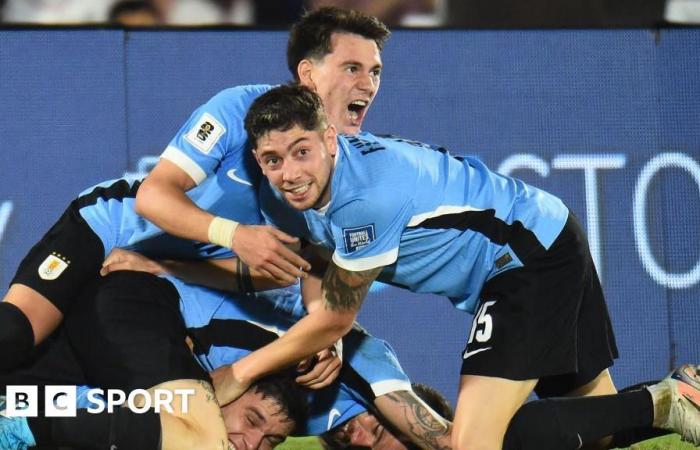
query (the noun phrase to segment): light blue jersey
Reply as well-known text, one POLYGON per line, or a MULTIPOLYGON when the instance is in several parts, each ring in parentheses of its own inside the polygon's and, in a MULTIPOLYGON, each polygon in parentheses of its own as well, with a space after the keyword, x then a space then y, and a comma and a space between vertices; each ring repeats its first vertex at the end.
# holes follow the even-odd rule
MULTIPOLYGON (((232 219, 245 224, 262 224, 257 199, 257 187, 262 176, 250 148, 243 123, 250 104, 259 96, 272 87, 267 85, 238 86, 224 90, 196 110, 171 142, 161 157, 175 164, 191 176, 197 186, 186 193, 197 206, 216 215, 232 219)), ((190 258, 230 256, 230 251, 211 244, 193 242, 168 235, 150 222, 137 215, 134 209, 135 196, 141 179, 119 179, 105 182, 86 190, 80 194, 79 202, 81 215, 100 238, 107 254, 116 246, 137 251, 150 256, 186 259, 190 258)))
POLYGON ((445 149, 407 140, 363 133, 355 137, 338 136, 339 147, 331 182, 332 199, 323 211, 309 210, 302 213, 294 211, 268 183, 263 183, 261 190, 261 206, 268 221, 285 231, 331 250, 334 263, 345 270, 362 271, 385 266, 378 280, 421 293, 432 293, 449 297, 457 308, 473 312, 484 283, 499 273, 518 267, 536 250, 550 247, 565 225, 568 215, 568 208, 555 196, 515 179, 492 172, 476 158, 451 156, 445 149))
MULTIPOLYGON (((275 339, 306 314, 298 290, 293 288, 270 291, 232 298, 229 294, 189 284, 171 278, 181 297, 181 311, 194 345, 194 353, 201 366, 209 371, 234 362, 275 339)), ((374 397, 401 390, 411 390, 410 382, 400 365, 393 350, 388 343, 373 337, 357 326, 343 340, 343 357, 344 365, 338 383, 319 391, 312 391, 309 401, 311 407, 309 420, 305 429, 299 432, 303 435, 318 435, 338 425, 367 410, 374 397)))

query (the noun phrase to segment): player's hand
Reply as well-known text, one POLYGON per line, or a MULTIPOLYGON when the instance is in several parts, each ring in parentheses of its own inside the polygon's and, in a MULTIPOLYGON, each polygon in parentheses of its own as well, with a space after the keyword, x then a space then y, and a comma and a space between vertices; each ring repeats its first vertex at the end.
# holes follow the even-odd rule
POLYGON ((231 365, 226 365, 219 368, 210 373, 217 400, 221 406, 227 405, 238 398, 246 392, 252 383, 237 379, 235 375, 235 363, 231 365))
POLYGON ((138 253, 118 248, 114 248, 103 262, 100 274, 104 276, 112 272, 123 270, 141 271, 157 275, 162 274, 167 272, 163 266, 157 262, 138 253))
POLYGON ((264 225, 239 225, 235 233, 231 247, 238 257, 253 270, 260 273, 264 276, 276 281, 287 285, 296 283, 298 278, 303 278, 311 268, 310 264, 286 246, 299 244, 299 240, 273 227, 264 225))
POLYGON ((336 379, 340 372, 342 364, 342 360, 335 348, 335 346, 321 351, 311 358, 308 358, 300 362, 297 366, 297 371, 302 372, 309 371, 296 378, 296 382, 308 388, 315 389, 320 389, 329 385, 336 379))

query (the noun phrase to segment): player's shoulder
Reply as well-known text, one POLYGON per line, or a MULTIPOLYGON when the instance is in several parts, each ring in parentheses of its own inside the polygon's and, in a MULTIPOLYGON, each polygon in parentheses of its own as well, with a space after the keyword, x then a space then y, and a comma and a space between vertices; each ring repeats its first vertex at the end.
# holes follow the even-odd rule
POLYGON ((275 86, 264 84, 257 84, 255 85, 243 85, 227 88, 214 95, 206 104, 210 107, 228 109, 240 109, 246 111, 255 99, 274 87, 275 86))

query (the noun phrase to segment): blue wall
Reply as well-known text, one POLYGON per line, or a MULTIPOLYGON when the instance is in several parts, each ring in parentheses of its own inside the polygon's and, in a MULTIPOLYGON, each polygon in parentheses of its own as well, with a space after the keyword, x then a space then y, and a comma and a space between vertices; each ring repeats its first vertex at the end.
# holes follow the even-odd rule
MULTIPOLYGON (((586 223, 617 333, 621 357, 612 372, 620 385, 661 376, 674 364, 700 360, 700 30, 626 31, 398 31, 385 49, 383 86, 366 122, 366 128, 444 145, 454 152, 477 154, 492 167, 511 173, 561 196, 586 223)), ((246 31, 137 31, 69 30, 0 30, 0 284, 8 284, 20 259, 80 190, 102 180, 144 170, 161 151, 192 110, 222 88, 240 84, 289 80, 284 61, 286 33, 246 31)), ((446 300, 379 287, 374 289, 360 317, 372 332, 391 341, 410 375, 417 380, 432 383, 454 399, 461 354, 471 317, 453 310, 446 300)))

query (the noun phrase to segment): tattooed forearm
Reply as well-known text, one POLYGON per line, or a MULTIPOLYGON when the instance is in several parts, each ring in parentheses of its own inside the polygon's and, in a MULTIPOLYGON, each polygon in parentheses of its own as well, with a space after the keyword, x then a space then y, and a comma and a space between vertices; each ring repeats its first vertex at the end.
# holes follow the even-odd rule
POLYGON ((386 394, 386 397, 400 405, 403 411, 405 420, 408 425, 412 440, 420 443, 422 447, 432 450, 450 450, 450 443, 451 424, 446 420, 437 415, 426 407, 413 393, 406 391, 397 391, 392 393, 386 394))
POLYGON ((366 295, 372 282, 374 281, 381 271, 382 267, 360 272, 351 272, 341 268, 330 262, 322 282, 322 287, 326 302, 326 308, 335 311, 339 311, 358 310, 366 295))

